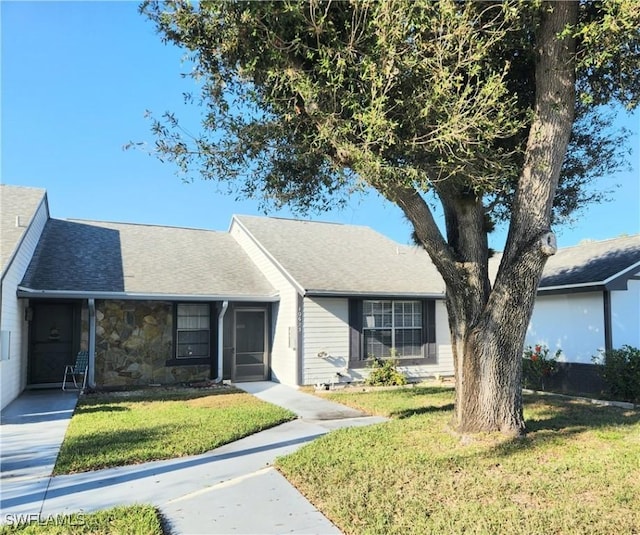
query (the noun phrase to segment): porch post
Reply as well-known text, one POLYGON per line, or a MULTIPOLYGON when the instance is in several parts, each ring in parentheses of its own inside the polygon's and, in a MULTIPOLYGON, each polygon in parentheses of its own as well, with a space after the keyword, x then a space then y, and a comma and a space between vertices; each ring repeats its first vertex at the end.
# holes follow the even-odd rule
POLYGON ((95 342, 96 324, 95 301, 92 297, 88 301, 89 320, 88 331, 88 354, 89 358, 88 365, 88 384, 91 388, 95 388, 95 342))

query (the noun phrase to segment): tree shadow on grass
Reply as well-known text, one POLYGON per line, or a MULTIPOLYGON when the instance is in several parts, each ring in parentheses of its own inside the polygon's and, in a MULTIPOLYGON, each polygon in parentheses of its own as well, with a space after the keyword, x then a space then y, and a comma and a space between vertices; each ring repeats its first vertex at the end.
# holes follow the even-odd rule
POLYGON ((80 415, 96 413, 100 413, 121 412, 130 411, 131 409, 125 406, 119 405, 88 405, 84 406, 78 406, 75 412, 76 415, 80 415))
POLYGON ((453 386, 414 386, 416 387, 403 389, 402 392, 408 396, 406 397, 413 396, 435 395, 437 394, 450 393, 454 390, 453 386))
POLYGON ((454 409, 454 404, 452 403, 436 406, 427 406, 409 409, 394 411, 390 413, 391 417, 395 419, 403 419, 418 415, 428 414, 432 414, 438 412, 443 412, 450 411, 454 409))
POLYGON ((84 407, 102 404, 129 403, 140 402, 167 401, 181 401, 213 396, 247 395, 245 391, 232 387, 217 388, 167 387, 162 389, 151 389, 127 390, 108 392, 98 392, 86 395, 81 400, 78 406, 84 407))
POLYGON ((163 440, 172 430, 171 426, 160 426, 149 428, 126 429, 113 431, 105 431, 66 438, 58 457, 54 471, 55 475, 80 471, 97 470, 114 466, 121 466, 171 457, 171 453, 159 454, 158 444, 163 444, 163 440))
POLYGON ((616 430, 624 432, 624 428, 640 424, 640 409, 628 409, 611 406, 600 405, 581 400, 569 400, 557 397, 532 395, 525 398, 525 413, 531 413, 526 419, 526 434, 522 437, 515 437, 496 446, 493 453, 499 455, 509 455, 525 448, 537 448, 551 442, 556 442, 594 430, 616 430))

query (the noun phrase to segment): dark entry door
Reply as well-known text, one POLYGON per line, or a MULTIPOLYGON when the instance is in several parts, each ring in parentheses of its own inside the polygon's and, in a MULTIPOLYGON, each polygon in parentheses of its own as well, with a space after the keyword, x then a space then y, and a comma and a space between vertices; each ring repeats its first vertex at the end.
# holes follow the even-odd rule
POLYGON ((30 335, 29 376, 29 384, 34 385, 61 383, 63 378, 65 366, 72 363, 75 359, 76 339, 75 318, 76 306, 72 303, 32 303, 33 313, 30 335))
POLYGON ((233 380, 238 382, 245 381, 259 381, 268 379, 268 355, 266 329, 267 314, 265 309, 235 309, 235 354, 233 370, 233 380))

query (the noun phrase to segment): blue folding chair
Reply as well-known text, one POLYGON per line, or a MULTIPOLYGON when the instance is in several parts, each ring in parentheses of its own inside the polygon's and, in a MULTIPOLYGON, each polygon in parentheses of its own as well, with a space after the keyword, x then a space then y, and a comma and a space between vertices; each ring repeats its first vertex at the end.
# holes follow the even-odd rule
POLYGON ((65 372, 62 387, 62 391, 66 390, 67 382, 70 376, 75 386, 75 389, 84 390, 86 386, 88 371, 88 351, 80 351, 77 355, 75 364, 65 366, 65 372), (82 376, 82 388, 79 387, 78 380, 82 376))

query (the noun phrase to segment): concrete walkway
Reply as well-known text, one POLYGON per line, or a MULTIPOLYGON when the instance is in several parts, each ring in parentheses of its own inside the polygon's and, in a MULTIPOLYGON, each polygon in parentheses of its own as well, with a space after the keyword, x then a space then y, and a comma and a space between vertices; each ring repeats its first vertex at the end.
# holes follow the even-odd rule
POLYGON ((1 522, 8 522, 18 514, 51 515, 90 511, 134 503, 150 503, 159 507, 172 533, 245 534, 336 534, 340 531, 307 501, 272 465, 276 457, 291 453, 303 445, 334 429, 383 422, 384 418, 368 417, 357 411, 279 384, 260 382, 235 385, 265 400, 298 413, 298 419, 261 432, 201 455, 65 476, 49 477, 75 402, 75 396, 61 392, 42 394, 26 393, 3 411, 1 435, 2 457, 1 522), (40 424, 43 433, 37 431, 40 424))

